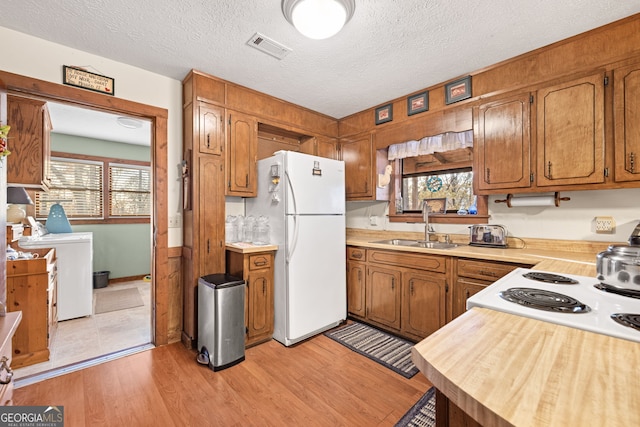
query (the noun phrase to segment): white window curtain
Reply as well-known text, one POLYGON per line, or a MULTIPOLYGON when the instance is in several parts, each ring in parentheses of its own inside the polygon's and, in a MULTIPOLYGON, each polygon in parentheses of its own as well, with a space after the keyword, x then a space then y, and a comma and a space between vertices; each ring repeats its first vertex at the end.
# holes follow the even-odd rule
POLYGON ((413 157, 430 154, 437 152, 444 152, 469 147, 473 147, 473 131, 470 130, 462 132, 450 132, 438 135, 425 137, 419 140, 413 140, 389 146, 388 153, 388 160, 402 159, 408 157, 413 157))

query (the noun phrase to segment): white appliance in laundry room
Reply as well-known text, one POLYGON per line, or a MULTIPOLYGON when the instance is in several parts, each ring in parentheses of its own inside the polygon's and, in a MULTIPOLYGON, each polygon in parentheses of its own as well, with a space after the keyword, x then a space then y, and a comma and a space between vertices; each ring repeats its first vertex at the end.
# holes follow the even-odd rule
POLYGON ((274 339, 288 346, 294 344, 337 325, 346 319, 345 204, 344 162, 290 151, 278 151, 271 157, 258 161, 258 197, 246 199, 246 214, 257 218, 261 215, 268 217, 271 229, 270 242, 278 246, 275 256, 274 299, 274 339))
POLYGON ((26 249, 47 248, 54 248, 57 259, 57 293, 58 321, 93 315, 93 281, 92 277, 93 263, 93 246, 92 242, 93 232, 73 232, 71 233, 50 233, 40 236, 24 236, 18 242, 19 246, 26 249))

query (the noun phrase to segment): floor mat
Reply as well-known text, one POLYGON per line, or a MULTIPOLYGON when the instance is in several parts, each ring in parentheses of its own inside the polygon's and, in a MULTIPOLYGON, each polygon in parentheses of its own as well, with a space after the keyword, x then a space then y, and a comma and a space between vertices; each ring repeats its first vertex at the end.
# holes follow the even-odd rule
POLYGON ((121 310, 132 308, 144 305, 142 298, 137 288, 127 288, 118 290, 96 293, 96 301, 95 314, 121 310))
POLYGON ((411 378, 418 372, 418 368, 414 365, 411 359, 411 349, 415 344, 364 324, 354 322, 345 326, 325 332, 324 335, 340 343, 354 351, 363 355, 381 364, 407 378, 411 378))

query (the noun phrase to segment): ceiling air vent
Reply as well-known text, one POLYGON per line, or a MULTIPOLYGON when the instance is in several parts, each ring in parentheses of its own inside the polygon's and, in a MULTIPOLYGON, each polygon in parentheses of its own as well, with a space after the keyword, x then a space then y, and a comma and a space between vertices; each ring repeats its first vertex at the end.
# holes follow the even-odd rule
POLYGON ((255 33, 252 37, 247 43, 248 45, 257 49, 278 59, 282 59, 293 50, 259 33, 255 33))

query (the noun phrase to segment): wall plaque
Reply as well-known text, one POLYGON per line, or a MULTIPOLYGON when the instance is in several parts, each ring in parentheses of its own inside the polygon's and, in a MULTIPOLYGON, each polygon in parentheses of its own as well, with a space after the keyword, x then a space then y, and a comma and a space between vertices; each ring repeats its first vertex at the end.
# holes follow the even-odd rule
POLYGON ((74 86, 110 95, 114 95, 114 79, 112 78, 89 72, 80 68, 69 66, 63 66, 63 83, 67 85, 74 86))

